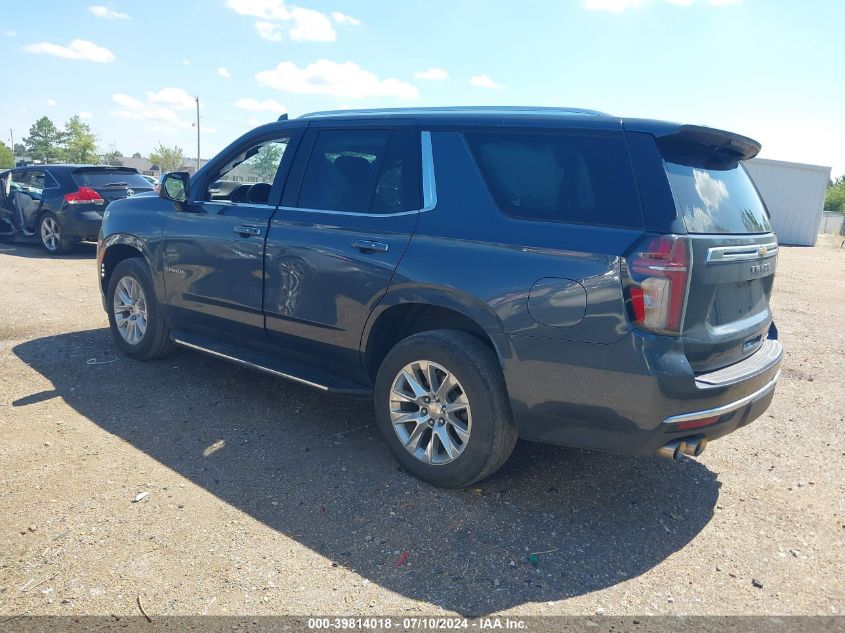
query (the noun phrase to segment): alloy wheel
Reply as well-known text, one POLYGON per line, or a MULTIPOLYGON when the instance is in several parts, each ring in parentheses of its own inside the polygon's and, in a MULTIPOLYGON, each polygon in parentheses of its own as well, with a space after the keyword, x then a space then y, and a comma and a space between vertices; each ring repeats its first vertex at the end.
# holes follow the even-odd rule
POLYGON ((113 300, 113 313, 118 331, 123 339, 131 345, 137 345, 142 340, 147 328, 147 307, 145 295, 142 287, 138 280, 131 276, 125 276, 118 281, 115 288, 113 300))
POLYGON ((60 228, 58 223, 53 217, 47 216, 41 221, 41 237, 43 245, 50 251, 55 251, 58 249, 61 242, 60 228))
POLYGON ((390 412, 393 428, 404 447, 419 460, 427 464, 436 465, 448 464, 458 458, 464 451, 470 438, 472 423, 470 404, 465 391, 454 375, 442 365, 426 360, 420 360, 408 364, 398 373, 392 384, 390 396, 390 412))

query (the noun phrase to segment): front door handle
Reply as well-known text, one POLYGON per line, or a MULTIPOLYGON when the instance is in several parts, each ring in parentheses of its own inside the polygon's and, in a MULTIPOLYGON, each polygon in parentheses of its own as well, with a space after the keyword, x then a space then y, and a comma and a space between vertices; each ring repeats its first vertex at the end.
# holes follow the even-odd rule
POLYGON ((260 236, 262 231, 259 227, 247 225, 238 225, 233 228, 234 232, 242 236, 260 236))
POLYGON ((353 247, 365 253, 382 252, 387 252, 389 249, 389 245, 385 243, 368 240, 355 240, 351 243, 353 247))

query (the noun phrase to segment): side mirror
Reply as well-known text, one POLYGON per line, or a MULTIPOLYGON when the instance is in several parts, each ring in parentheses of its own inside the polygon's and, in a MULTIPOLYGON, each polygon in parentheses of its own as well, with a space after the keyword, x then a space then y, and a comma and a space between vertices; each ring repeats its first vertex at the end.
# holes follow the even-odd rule
POLYGON ((160 183, 159 192, 160 197, 171 201, 181 210, 182 206, 188 201, 190 193, 190 175, 186 172, 172 172, 164 175, 160 183))

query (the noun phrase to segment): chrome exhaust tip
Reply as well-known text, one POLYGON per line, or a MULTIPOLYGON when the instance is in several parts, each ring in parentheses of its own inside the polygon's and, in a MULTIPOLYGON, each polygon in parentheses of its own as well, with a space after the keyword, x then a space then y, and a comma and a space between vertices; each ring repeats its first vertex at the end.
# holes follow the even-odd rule
POLYGON ((703 436, 697 436, 685 439, 685 446, 683 450, 684 454, 691 457, 697 457, 702 454, 708 442, 707 438, 703 436))
POLYGON ((676 460, 680 459, 682 455, 686 453, 686 441, 682 438, 677 440, 673 440, 667 443, 658 449, 657 454, 662 457, 669 459, 676 460))

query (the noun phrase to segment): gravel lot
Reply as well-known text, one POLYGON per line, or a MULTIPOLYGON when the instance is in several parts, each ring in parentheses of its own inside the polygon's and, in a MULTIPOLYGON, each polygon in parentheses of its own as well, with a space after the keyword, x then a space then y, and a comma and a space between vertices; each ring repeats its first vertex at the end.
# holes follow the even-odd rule
POLYGON ((781 249, 773 308, 788 355, 772 407, 761 420, 709 446, 701 459, 673 463, 655 458, 633 458, 521 443, 503 471, 476 487, 454 492, 430 488, 400 471, 376 433, 369 403, 337 399, 186 350, 160 362, 142 364, 116 355, 96 287, 93 245, 67 258, 46 258, 36 246, 0 245, 0 614, 138 614, 139 595, 148 614, 489 614, 841 614, 845 609, 845 440, 845 251, 826 246, 781 249))

